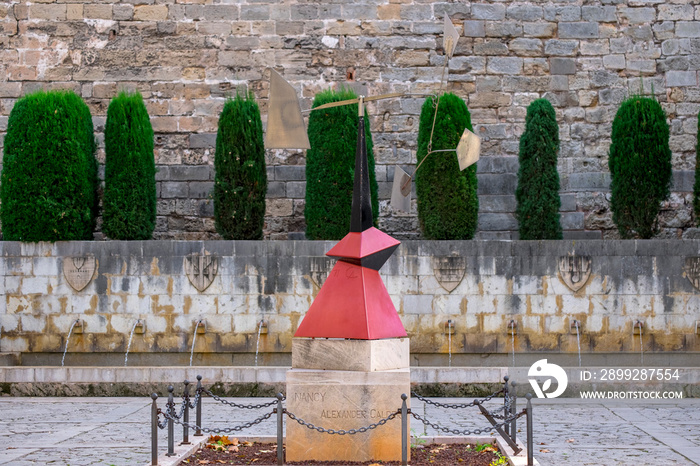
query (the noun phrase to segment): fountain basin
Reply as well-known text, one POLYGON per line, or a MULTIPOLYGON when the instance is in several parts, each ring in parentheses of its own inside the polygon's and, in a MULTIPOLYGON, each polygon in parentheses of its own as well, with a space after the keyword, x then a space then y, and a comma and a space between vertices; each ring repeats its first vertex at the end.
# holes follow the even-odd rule
MULTIPOLYGON (((243 367, 202 366, 196 367, 59 367, 52 366, 30 367, 15 366, 11 367, 0 367, 0 395, 29 396, 147 396, 153 393, 166 394, 168 384, 176 386, 176 394, 181 393, 181 384, 184 379, 196 382, 196 375, 202 375, 203 384, 215 393, 224 396, 273 396, 279 392, 285 392, 287 366, 243 367)), ((410 377, 412 390, 426 396, 480 397, 492 393, 502 386, 503 377, 507 375, 517 383, 519 396, 532 391, 527 376, 528 367, 503 367, 412 367, 410 377)), ((666 382, 635 382, 635 389, 644 389, 681 391, 684 397, 700 397, 700 367, 680 367, 679 379, 666 382)), ((624 390, 630 388, 621 382, 607 384, 593 381, 581 381, 581 370, 600 371, 603 367, 587 366, 581 367, 564 367, 570 382, 563 397, 579 397, 579 390, 624 390)))

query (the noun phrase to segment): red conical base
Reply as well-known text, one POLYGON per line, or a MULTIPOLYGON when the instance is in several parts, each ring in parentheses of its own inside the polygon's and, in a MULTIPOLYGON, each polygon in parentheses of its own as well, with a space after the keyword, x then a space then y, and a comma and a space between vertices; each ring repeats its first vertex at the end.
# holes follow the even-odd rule
POLYGON ((333 338, 364 339, 368 340, 408 336, 378 272, 375 270, 341 261, 337 261, 329 276, 297 330, 294 337, 333 338))

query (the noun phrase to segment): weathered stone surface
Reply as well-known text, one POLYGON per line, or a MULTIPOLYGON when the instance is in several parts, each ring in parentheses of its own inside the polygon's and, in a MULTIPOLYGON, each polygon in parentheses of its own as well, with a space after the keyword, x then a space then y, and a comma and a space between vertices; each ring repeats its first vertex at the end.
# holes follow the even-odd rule
MULTIPOLYGON (((375 423, 401 408, 401 393, 410 394, 410 374, 408 369, 376 372, 346 371, 332 371, 293 369, 287 372, 287 410, 309 422, 327 429, 344 430, 355 429, 375 423)), ((395 421, 363 434, 329 437, 293 422, 286 424, 286 457, 288 461, 316 460, 321 461, 401 461, 401 423, 395 421)))
POLYGON ((292 343, 292 369, 309 369, 370 372, 409 368, 409 338, 374 340, 340 340, 293 338, 292 343))

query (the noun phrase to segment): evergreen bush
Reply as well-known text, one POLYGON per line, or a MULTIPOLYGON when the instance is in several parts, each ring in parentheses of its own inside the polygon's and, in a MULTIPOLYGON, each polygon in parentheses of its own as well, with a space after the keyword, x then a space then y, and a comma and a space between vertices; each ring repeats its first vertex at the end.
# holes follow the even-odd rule
POLYGON ((516 194, 517 207, 516 214, 519 224, 519 239, 524 240, 562 239, 559 210, 561 204, 559 194, 560 183, 557 168, 557 159, 559 148, 559 134, 555 111, 550 102, 545 99, 537 99, 530 104, 527 110, 525 130, 520 139, 518 183, 516 194))
POLYGON ((255 240, 262 239, 265 213, 265 199, 267 188, 267 178, 262 124, 259 108, 251 92, 244 95, 237 95, 235 99, 227 100, 220 116, 216 144, 215 162, 214 207, 215 223, 217 231, 223 238, 230 240, 255 240))
POLYGON ((700 226, 700 114, 698 117, 698 129, 696 151, 696 165, 695 172, 694 195, 693 201, 694 205, 694 210, 696 219, 696 223, 700 226))
MULTIPOLYGON (((357 134, 359 121, 357 104, 325 109, 310 113, 308 131, 311 149, 307 151, 306 174, 306 202, 304 215, 306 220, 306 238, 316 240, 340 240, 350 231, 350 226, 357 134)), ((369 119, 365 116, 365 126, 372 209, 375 226, 378 214, 377 187, 372 139, 369 126, 369 119)), ((327 90, 316 95, 312 107, 316 107, 331 102, 357 98, 355 91, 344 89, 340 91, 327 90)))
POLYGON ((151 238, 156 223, 156 191, 153 131, 148 114, 141 95, 122 92, 112 100, 108 108, 105 130, 105 187, 103 199, 103 224, 102 229, 105 235, 115 240, 146 240, 151 238))
MULTIPOLYGON (((419 222, 423 236, 427 239, 446 240, 472 239, 476 231, 479 204, 477 194, 476 163, 461 172, 456 155, 450 152, 442 153, 432 153, 416 172, 416 190, 419 222)), ((440 98, 432 145, 432 150, 455 149, 465 128, 472 130, 470 113, 464 101, 453 93, 446 93, 440 98)), ((434 98, 427 98, 421 110, 418 139, 417 160, 419 164, 426 157, 434 116, 434 98)))
POLYGON ((623 238, 631 238, 635 232, 642 239, 651 238, 658 230, 658 215, 662 201, 668 198, 672 176, 671 153, 669 146, 669 127, 666 121, 666 116, 661 106, 655 99, 639 96, 633 96, 622 103, 614 119, 612 127, 612 141, 609 154, 609 164, 611 175, 611 209, 613 213, 613 220, 623 238))
POLYGON ((16 102, 9 116, 7 132, 4 142, 4 154, 0 190, 1 207, 0 212, 4 239, 29 242, 69 240, 91 240, 97 213, 97 163, 94 157, 95 145, 92 120, 89 109, 79 96, 72 92, 60 91, 45 92, 41 91, 26 96, 16 102))

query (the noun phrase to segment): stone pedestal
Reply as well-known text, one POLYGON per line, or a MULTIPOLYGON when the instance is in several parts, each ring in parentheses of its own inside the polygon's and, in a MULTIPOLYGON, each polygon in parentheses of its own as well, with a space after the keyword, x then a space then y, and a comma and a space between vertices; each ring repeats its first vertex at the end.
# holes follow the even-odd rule
MULTIPOLYGON (((287 410, 308 422, 327 429, 342 430, 357 429, 375 423, 401 408, 401 394, 410 395, 409 342, 407 338, 399 339, 371 340, 294 339, 292 350, 292 369, 287 372, 287 410)), ((286 461, 316 460, 321 461, 401 461, 401 421, 398 417, 368 432, 352 435, 330 435, 309 429, 287 418, 286 437, 286 461)))

